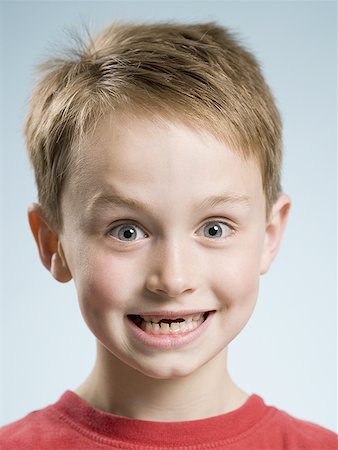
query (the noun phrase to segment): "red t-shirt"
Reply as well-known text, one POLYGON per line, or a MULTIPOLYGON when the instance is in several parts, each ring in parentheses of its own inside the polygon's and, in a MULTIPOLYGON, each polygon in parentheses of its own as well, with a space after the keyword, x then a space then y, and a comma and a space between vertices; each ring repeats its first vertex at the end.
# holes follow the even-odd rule
POLYGON ((156 422, 131 419, 101 411, 92 407, 73 392, 67 390, 56 403, 31 413, 17 421, 0 428, 0 450, 79 450, 110 449, 151 450, 160 449, 193 450, 213 449, 236 450, 273 450, 277 449, 290 450, 338 450, 337 434, 313 423, 295 418, 274 407, 266 405, 260 396, 252 394, 243 406, 232 412, 206 419, 178 422, 156 422))

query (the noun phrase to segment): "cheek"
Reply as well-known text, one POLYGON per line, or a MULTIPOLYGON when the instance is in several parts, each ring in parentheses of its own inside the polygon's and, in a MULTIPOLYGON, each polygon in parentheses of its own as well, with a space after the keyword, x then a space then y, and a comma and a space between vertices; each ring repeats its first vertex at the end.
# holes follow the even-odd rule
POLYGON ((259 285, 259 274, 257 261, 253 258, 243 258, 233 255, 230 262, 224 266, 224 269, 219 271, 212 279, 211 285, 213 289, 213 293, 217 300, 218 307, 221 313, 219 316, 219 324, 221 332, 220 338, 229 343, 238 335, 248 322, 254 311, 258 295, 259 285))
POLYGON ((83 268, 77 275, 76 283, 79 301, 83 315, 87 318, 90 316, 96 318, 104 316, 113 312, 123 311, 132 295, 134 277, 133 270, 133 266, 127 259, 96 251, 83 256, 82 261, 77 265, 83 268))
POLYGON ((221 259, 218 264, 219 270, 215 271, 210 275, 211 283, 214 292, 224 307, 228 309, 236 308, 237 310, 244 309, 253 308, 257 299, 259 287, 260 273, 260 244, 256 243, 253 245, 243 245, 243 247, 226 253, 221 259))
POLYGON ((236 267, 230 267, 221 273, 213 277, 212 286, 214 292, 216 296, 220 301, 222 305, 228 309, 245 307, 249 305, 253 305, 257 299, 259 286, 259 274, 250 271, 250 264, 243 263, 240 268, 236 267))

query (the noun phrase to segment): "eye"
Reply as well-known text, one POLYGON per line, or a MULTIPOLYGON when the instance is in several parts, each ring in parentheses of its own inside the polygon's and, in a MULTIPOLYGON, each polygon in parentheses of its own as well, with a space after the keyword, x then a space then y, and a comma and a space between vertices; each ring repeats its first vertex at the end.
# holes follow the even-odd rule
POLYGON ((117 226, 116 226, 111 229, 108 234, 121 241, 128 242, 129 242, 141 239, 148 236, 147 235, 139 226, 138 226, 134 224, 122 224, 117 226))
POLYGON ((202 230, 203 228, 203 236, 205 237, 214 239, 215 238, 225 238, 231 235, 233 231, 233 229, 230 225, 225 222, 217 221, 210 221, 203 225, 202 230))

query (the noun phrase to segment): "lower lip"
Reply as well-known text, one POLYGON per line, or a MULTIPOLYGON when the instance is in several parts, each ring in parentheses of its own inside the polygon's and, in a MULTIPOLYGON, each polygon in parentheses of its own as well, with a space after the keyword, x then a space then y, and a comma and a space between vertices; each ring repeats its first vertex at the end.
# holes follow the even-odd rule
POLYGON ((127 322, 133 334, 138 340, 147 345, 153 347, 163 349, 173 349, 180 348, 189 344, 195 340, 199 338, 209 325, 215 312, 216 311, 211 311, 208 315, 204 322, 201 323, 198 327, 193 330, 183 333, 157 334, 151 334, 144 331, 139 327, 131 320, 127 317, 127 322))

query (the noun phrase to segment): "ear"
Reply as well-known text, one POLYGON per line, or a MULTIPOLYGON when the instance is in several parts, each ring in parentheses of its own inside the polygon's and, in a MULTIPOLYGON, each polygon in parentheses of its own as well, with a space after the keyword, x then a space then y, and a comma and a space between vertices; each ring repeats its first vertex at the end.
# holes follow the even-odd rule
POLYGON ((47 221, 43 215, 41 205, 33 202, 28 208, 28 216, 30 227, 34 236, 42 263, 52 274, 55 279, 61 282, 66 282, 72 279, 72 277, 65 258, 61 243, 56 232, 49 226, 47 221))
POLYGON ((291 203, 289 196, 282 194, 273 205, 269 220, 266 225, 263 252, 261 261, 260 274, 264 274, 268 271, 273 260, 277 254, 284 230, 286 225, 291 203))

